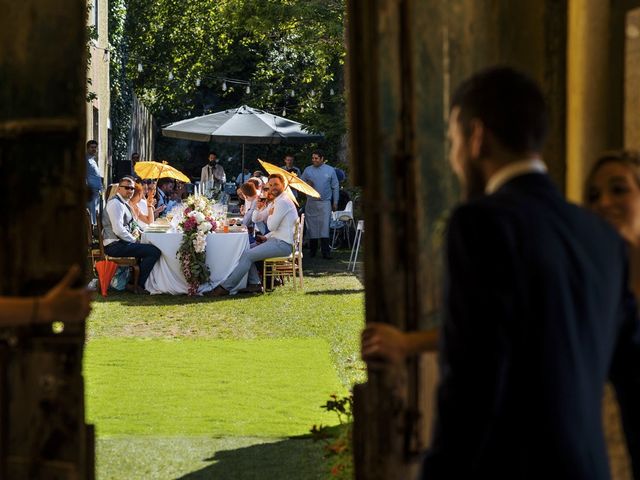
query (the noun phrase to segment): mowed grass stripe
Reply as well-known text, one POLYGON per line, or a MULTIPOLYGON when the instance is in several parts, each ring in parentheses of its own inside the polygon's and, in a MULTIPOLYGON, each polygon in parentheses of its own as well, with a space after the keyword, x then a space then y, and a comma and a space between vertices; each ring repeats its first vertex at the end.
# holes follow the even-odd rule
POLYGON ((335 415, 324 412, 320 407, 332 393, 343 394, 345 390, 338 378, 331 362, 328 343, 321 339, 202 340, 116 339, 94 339, 87 345, 85 365, 88 421, 96 424, 99 436, 128 435, 186 435, 284 437, 306 433, 313 424, 332 425, 336 423, 335 415))

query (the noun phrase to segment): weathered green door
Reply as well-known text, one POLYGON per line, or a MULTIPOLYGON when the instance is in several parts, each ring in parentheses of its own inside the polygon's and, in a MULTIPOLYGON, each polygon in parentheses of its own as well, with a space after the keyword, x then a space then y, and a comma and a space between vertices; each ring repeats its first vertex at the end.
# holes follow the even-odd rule
MULTIPOLYGON (((0 5, 0 175, 2 179, 0 225, 0 295, 30 295, 43 293, 61 277, 72 263, 84 264, 86 240, 83 223, 85 210, 84 163, 86 72, 86 2, 74 0, 1 0, 0 5)), ((93 431, 85 424, 82 367, 85 325, 66 326, 63 333, 55 334, 50 327, 0 328, 0 479, 90 479, 94 477, 93 454, 93 431)))
MULTIPOLYGON (((442 242, 447 215, 457 198, 457 187, 447 164, 446 122, 450 95, 458 82, 479 68, 501 63, 524 69, 541 83, 550 102, 554 130, 544 156, 558 185, 564 184, 567 0, 378 0, 367 2, 348 0, 348 82, 352 165, 355 171, 355 183, 362 186, 366 229, 365 242, 366 321, 387 322, 408 330, 438 325, 441 290, 442 242)), ((435 357, 428 355, 395 371, 369 371, 368 382, 355 389, 355 420, 354 439, 357 479, 408 479, 415 474, 420 451, 427 447, 433 415, 433 396, 436 379, 435 357)))

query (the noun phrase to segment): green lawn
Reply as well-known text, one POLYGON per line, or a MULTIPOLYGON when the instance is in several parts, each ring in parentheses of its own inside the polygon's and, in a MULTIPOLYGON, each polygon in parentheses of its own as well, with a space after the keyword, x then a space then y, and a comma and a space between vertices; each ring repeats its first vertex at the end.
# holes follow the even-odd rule
POLYGON ((94 340, 89 343, 87 354, 89 361, 86 370, 88 399, 87 415, 98 427, 99 435, 191 435, 277 437, 305 434, 314 423, 332 424, 336 422, 336 417, 318 409, 332 393, 346 394, 330 362, 328 344, 320 339, 206 340, 148 340, 119 338, 94 340))
POLYGON ((97 462, 98 478, 239 478, 277 478, 322 478, 321 449, 308 439, 290 438, 307 432, 313 424, 333 424, 337 420, 320 408, 331 393, 344 394, 355 381, 363 381, 364 371, 358 357, 358 340, 364 317, 363 289, 358 279, 345 273, 345 253, 333 261, 305 261, 305 290, 294 291, 290 285, 264 295, 221 299, 162 296, 145 297, 114 293, 96 300, 89 324, 85 367, 88 420, 96 424, 98 436, 97 462))

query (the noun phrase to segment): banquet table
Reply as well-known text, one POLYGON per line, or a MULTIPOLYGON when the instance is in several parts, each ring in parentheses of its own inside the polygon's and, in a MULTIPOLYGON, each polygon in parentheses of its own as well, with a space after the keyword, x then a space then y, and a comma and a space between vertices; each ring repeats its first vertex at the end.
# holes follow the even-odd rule
MULTIPOLYGON (((153 244, 161 250, 162 255, 155 265, 145 285, 146 290, 153 294, 188 294, 188 285, 182 272, 180 262, 176 255, 183 237, 182 233, 154 233, 144 232, 142 236, 142 243, 153 244)), ((249 249, 249 239, 246 232, 232 232, 228 233, 209 233, 206 238, 206 263, 210 270, 210 281, 200 286, 198 293, 202 294, 211 290, 227 277, 237 265, 242 253, 249 249)), ((242 280, 230 293, 235 293, 240 289, 246 287, 247 277, 246 274, 242 280)))

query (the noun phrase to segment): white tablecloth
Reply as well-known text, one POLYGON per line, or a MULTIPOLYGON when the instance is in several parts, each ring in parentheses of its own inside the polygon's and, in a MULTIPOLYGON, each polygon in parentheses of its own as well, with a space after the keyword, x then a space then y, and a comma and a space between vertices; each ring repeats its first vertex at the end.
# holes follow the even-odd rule
MULTIPOLYGON (((176 255, 182 240, 182 233, 143 233, 141 242, 153 244, 161 250, 162 254, 146 282, 145 287, 151 294, 187 294, 188 286, 181 269, 180 262, 176 255)), ((236 232, 232 233, 211 233, 206 236, 206 261, 211 273, 210 282, 200 286, 199 293, 204 293, 211 290, 227 277, 237 265, 240 257, 244 251, 249 249, 249 239, 246 232, 236 232)), ((238 289, 246 287, 247 275, 231 292, 235 293, 238 289)))

